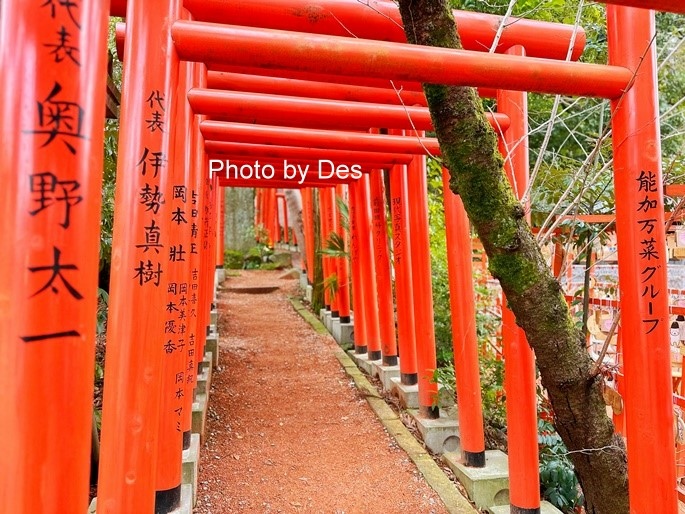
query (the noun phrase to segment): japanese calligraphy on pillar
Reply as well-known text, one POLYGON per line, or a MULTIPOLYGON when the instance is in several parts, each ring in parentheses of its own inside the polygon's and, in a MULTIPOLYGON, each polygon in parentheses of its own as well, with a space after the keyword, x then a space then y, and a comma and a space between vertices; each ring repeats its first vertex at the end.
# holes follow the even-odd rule
MULTIPOLYGON (((72 78, 78 75, 81 66, 79 44, 81 28, 79 23, 81 2, 76 0, 35 0, 38 6, 39 23, 50 28, 44 35, 44 41, 38 49, 38 65, 44 67, 50 79, 41 81, 33 107, 34 115, 30 126, 23 128, 21 137, 30 141, 37 150, 32 169, 28 169, 23 183, 30 201, 26 212, 44 234, 46 244, 41 251, 30 252, 25 271, 28 275, 29 288, 26 293, 30 308, 40 310, 40 306, 55 302, 76 312, 81 308, 85 293, 81 286, 82 258, 76 245, 65 244, 73 234, 75 238, 81 227, 74 228, 72 222, 76 216, 88 216, 81 209, 84 203, 78 164, 88 150, 85 144, 86 108, 79 103, 79 83, 72 78)), ((65 340, 82 336, 78 320, 73 317, 51 317, 22 332, 19 339, 25 343, 36 343, 65 340)))
POLYGON ((174 385, 166 393, 172 395, 170 404, 176 416, 172 416, 175 431, 182 432, 182 418, 187 370, 185 369, 186 355, 192 357, 194 353, 194 336, 192 346, 190 342, 191 331, 188 316, 190 301, 190 285, 188 281, 188 272, 190 263, 188 242, 190 235, 190 226, 188 209, 190 203, 188 189, 183 183, 171 186, 172 195, 169 214, 171 227, 168 256, 168 270, 171 280, 181 279, 177 281, 169 281, 167 291, 167 303, 165 311, 164 342, 163 350, 166 358, 173 358, 174 374, 174 385))
POLYGON ((189 190, 189 208, 190 238, 189 259, 194 264, 190 267, 190 271, 188 316, 190 320, 190 326, 195 328, 188 334, 188 345, 186 353, 186 361, 187 365, 186 370, 186 382, 189 384, 193 383, 196 374, 195 371, 197 361, 196 350, 196 332, 202 329, 198 327, 199 286, 199 243, 200 237, 198 224, 200 219, 199 206, 199 193, 194 189, 189 190))
POLYGON ((146 221, 140 229, 136 247, 138 251, 134 269, 133 278, 140 287, 154 287, 158 288, 164 284, 162 277, 165 272, 165 246, 162 242, 169 236, 162 230, 169 225, 159 220, 164 216, 166 201, 164 192, 160 188, 160 171, 166 170, 168 162, 164 152, 159 148, 163 145, 162 137, 154 137, 162 132, 164 127, 165 102, 163 94, 158 90, 152 90, 146 98, 146 114, 143 121, 147 133, 136 166, 142 180, 137 199, 146 221))
POLYGON ((663 292, 655 286, 653 278, 657 270, 666 264, 665 257, 661 249, 656 246, 657 242, 653 234, 656 228, 657 218, 655 214, 658 203, 658 187, 656 174, 652 171, 642 170, 636 180, 638 184, 639 200, 636 207, 639 230, 639 245, 641 296, 646 301, 647 311, 643 315, 641 321, 646 334, 653 332, 662 320, 655 315, 653 305, 655 300, 663 292))
MULTIPOLYGON (((381 190, 381 195, 374 195, 372 198, 372 219, 374 239, 374 248, 376 253, 376 257, 381 259, 386 256, 383 245, 387 242, 383 236, 386 229, 385 220, 385 208, 381 190)), ((380 173, 378 170, 372 173, 380 173)))
POLYGON ((403 209, 401 196, 393 196, 391 199, 391 209, 393 237, 393 251, 395 266, 399 266, 402 262, 404 249, 404 241, 402 235, 402 215, 403 209))

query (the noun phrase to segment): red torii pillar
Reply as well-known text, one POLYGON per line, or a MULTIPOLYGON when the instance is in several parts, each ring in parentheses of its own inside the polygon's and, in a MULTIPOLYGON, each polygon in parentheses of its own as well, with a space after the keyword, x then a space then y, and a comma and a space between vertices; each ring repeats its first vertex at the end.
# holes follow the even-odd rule
MULTIPOLYGON (((351 319, 350 314, 350 289, 349 262, 347 258, 339 258, 337 263, 338 277, 338 304, 340 323, 349 323, 351 319)), ((343 243, 345 252, 349 252, 349 243, 347 235, 343 227, 343 214, 340 208, 336 209, 335 230, 338 236, 343 243)), ((342 184, 338 184, 335 189, 337 198, 344 204, 346 200, 346 187, 342 184)))
POLYGON ((381 360, 382 354, 378 311, 375 260, 374 261, 372 235, 370 230, 372 225, 371 219, 370 190, 369 178, 366 173, 355 183, 355 197, 360 260, 359 264, 361 280, 362 298, 362 305, 365 329, 366 342, 368 361, 374 361, 381 360))
POLYGON ((451 192, 449 185, 449 172, 443 168, 443 185, 447 254, 450 290, 450 301, 455 374, 462 458, 466 466, 485 467, 485 446, 481 394, 474 294, 470 225, 460 197, 451 192))
POLYGON ((669 344, 667 258, 665 239, 658 98, 656 74, 655 24, 653 11, 634 8, 607 6, 609 58, 611 64, 627 67, 636 73, 632 87, 620 98, 612 102, 612 131, 614 154, 614 171, 621 308, 622 337, 626 401, 625 417, 628 455, 628 470, 631 513, 638 514, 657 512, 669 514, 678 512, 676 489, 675 458, 670 351, 669 344))
POLYGON ((391 270, 387 232, 386 211, 382 171, 375 168, 369 175, 372 216, 373 242, 373 256, 375 263, 375 277, 377 289, 377 298, 379 325, 379 332, 381 341, 382 361, 383 366, 396 366, 398 363, 393 296, 391 278, 391 270))
MULTIPOLYGON (((330 188, 326 187, 322 187, 318 189, 319 212, 321 247, 323 251, 327 248, 330 231, 330 222, 332 218, 329 207, 330 192, 330 188)), ((323 253, 321 258, 323 273, 324 295, 324 305, 327 312, 332 312, 333 308, 333 304, 335 300, 330 287, 330 282, 333 272, 331 258, 327 254, 323 253)))
MULTIPOLYGON (((540 497, 538 452, 537 408, 535 357, 522 329, 517 324, 513 313, 503 301, 502 314, 503 351, 505 362, 505 389, 507 396, 507 432, 510 443, 508 447, 509 462, 510 502, 513 511, 531 513, 540 511, 540 497)), ((499 91, 497 97, 497 110, 509 116, 511 124, 500 140, 505 161, 505 169, 517 199, 522 199, 528 185, 529 175, 528 117, 527 96, 526 92, 508 91, 499 91)), ((525 56, 525 50, 520 46, 514 46, 506 52, 510 55, 525 56)), ((528 219, 530 208, 526 208, 528 219)))
POLYGON ((315 280, 314 270, 315 256, 315 239, 313 213, 313 189, 310 187, 303 189, 303 213, 306 213, 305 233, 305 252, 306 256, 308 281, 309 285, 313 285, 315 280))
MULTIPOLYGON (((409 229, 407 166, 403 165, 396 165, 391 168, 390 175, 391 216, 393 252, 395 276, 395 287, 397 307, 397 324, 398 346, 400 358, 400 384, 405 385, 415 385, 418 381, 416 358, 415 331, 411 257, 411 245, 409 229)), ((402 135, 403 131, 396 131, 395 134, 402 135)))
POLYGON ((274 188, 270 188, 266 190, 267 204, 265 212, 265 220, 269 236, 269 246, 274 247, 278 241, 278 236, 279 232, 278 225, 276 191, 274 188))
POLYGON ((310 277, 310 270, 311 266, 309 256, 309 246, 312 244, 309 239, 309 217, 308 194, 308 188, 304 187, 299 191, 301 192, 302 212, 302 222, 303 242, 304 248, 301 248, 302 256, 302 271, 306 273, 308 286, 311 282, 310 277))
POLYGON ((163 353, 162 374, 162 394, 160 408, 156 470, 156 512, 172 512, 180 505, 181 491, 181 473, 183 438, 182 421, 186 390, 185 370, 186 366, 187 327, 186 304, 187 294, 181 290, 181 284, 186 283, 190 274, 190 219, 188 191, 190 167, 187 157, 189 150, 186 144, 182 144, 190 130, 188 104, 185 93, 192 78, 188 76, 189 63, 179 63, 178 93, 176 100, 174 125, 168 129, 174 133, 174 150, 168 166, 164 195, 166 199, 169 225, 168 250, 162 252, 167 262, 166 296, 164 312, 163 347, 159 350, 163 353))
POLYGON ((353 338, 355 347, 354 352, 359 355, 368 352, 367 337, 367 326, 364 295, 365 291, 362 283, 364 279, 361 272, 362 261, 361 250, 360 232, 363 232, 364 228, 360 226, 358 212, 359 206, 357 189, 360 187, 360 182, 358 181, 349 185, 349 205, 350 227, 350 264, 351 268, 353 305, 354 317, 354 334, 353 338))
MULTIPOLYGON (((196 271, 201 267, 200 250, 200 233, 201 229, 200 216, 203 207, 201 195, 202 185, 205 179, 203 166, 204 160, 204 145, 198 129, 200 121, 198 117, 193 115, 188 102, 186 102, 187 115, 190 128, 190 136, 186 140, 186 150, 187 168, 189 172, 188 181, 188 193, 189 249, 188 258, 189 262, 188 275, 185 280, 178 284, 178 293, 186 295, 187 329, 187 338, 184 350, 184 377, 185 381, 184 400, 181 421, 183 444, 183 449, 189 449, 191 445, 192 417, 192 408, 194 392, 197 381, 197 375, 195 371, 195 354, 198 350, 200 337, 204 332, 204 327, 200 326, 198 316, 198 295, 199 281, 196 271)), ((201 64, 190 63, 188 70, 188 81, 195 85, 201 80, 201 64)))
POLYGON ((0 261, 0 423, 6 444, 0 457, 0 511, 15 514, 84 510, 88 502, 94 356, 105 99, 108 3, 89 0, 73 6, 11 0, 0 3, 0 144, 0 172, 4 193, 0 230, 6 242, 0 261))
MULTIPOLYGON (((326 212, 324 213, 325 219, 321 219, 325 222, 327 235, 324 243, 324 248, 331 239, 332 235, 338 233, 336 227, 338 220, 336 201, 336 191, 335 186, 320 189, 320 194, 325 198, 326 212)), ((331 317, 338 320, 340 316, 340 275, 339 271, 340 265, 340 259, 336 257, 328 257, 329 267, 329 280, 335 279, 336 287, 330 290, 331 308, 331 317)))
MULTIPOLYGON (((208 225, 205 221, 208 200, 206 192, 208 179, 204 143, 198 129, 202 120, 202 116, 192 116, 191 128, 190 199, 190 274, 187 281, 187 315, 189 331, 185 359, 185 378, 186 382, 183 424, 183 446, 185 450, 191 446, 192 415, 192 404, 194 400, 194 391, 197 384, 198 356, 204 355, 204 345, 207 334, 206 326, 208 314, 205 310, 204 289, 208 266, 206 259, 207 252, 206 247, 208 225)), ((193 84, 198 85, 203 83, 206 72, 203 65, 195 62, 193 72, 193 84)))
MULTIPOLYGON (((152 512, 155 507, 155 468, 159 422, 162 360, 165 349, 165 311, 169 267, 171 200, 165 196, 169 163, 173 163, 172 122, 176 105, 178 61, 169 32, 170 21, 178 18, 181 7, 181 0, 130 0, 129 4, 126 42, 127 58, 124 64, 124 86, 121 109, 121 122, 112 256, 115 264, 112 268, 103 407, 98 514, 126 512, 152 512)), ((160 505, 168 493, 162 491, 157 498, 160 505)))
POLYGON ((426 160, 425 156, 415 156, 408 168, 408 180, 409 226, 411 242, 412 281, 414 296, 414 311, 417 365, 419 397, 419 413, 423 418, 439 418, 439 407, 434 405, 438 392, 437 383, 432 380, 433 373, 437 366, 434 325, 429 233, 426 160))
POLYGON ((225 196, 223 187, 218 187, 216 192, 217 196, 217 230, 216 253, 216 269, 223 269, 224 257, 224 243, 225 221, 225 196))

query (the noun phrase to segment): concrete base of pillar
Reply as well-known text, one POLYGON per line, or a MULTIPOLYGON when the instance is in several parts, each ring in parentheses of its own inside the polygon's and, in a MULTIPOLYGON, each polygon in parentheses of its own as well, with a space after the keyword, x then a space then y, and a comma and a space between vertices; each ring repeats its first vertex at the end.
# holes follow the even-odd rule
POLYGON ((383 366, 381 362, 380 364, 374 364, 375 368, 375 376, 377 376, 382 383, 384 391, 390 391, 393 386, 392 378, 400 378, 400 371, 399 364, 394 366, 383 366))
POLYGON ((334 326, 337 324, 340 324, 340 319, 338 315, 338 317, 334 317, 333 318, 332 313, 328 318, 326 326, 330 334, 331 333, 332 334, 334 330, 334 326))
POLYGON ((212 325, 216 327, 218 322, 218 310, 213 308, 210 312, 210 325, 212 325))
POLYGON ((498 450, 485 451, 486 465, 482 468, 468 467, 464 465, 458 452, 451 452, 443 454, 442 459, 448 465, 465 489, 469 497, 479 509, 487 509, 494 506, 505 505, 508 513, 509 493, 508 464, 508 455, 498 450))
POLYGON ((180 507, 176 512, 179 514, 192 514, 195 503, 195 498, 193 497, 192 488, 189 484, 183 484, 181 488, 181 503, 180 507))
POLYGON ((182 451, 182 484, 190 486, 191 504, 194 506, 196 502, 198 487, 198 480, 200 453, 200 439, 199 434, 191 434, 191 440, 189 449, 182 451))
POLYGON ((216 269, 216 281, 219 285, 223 283, 226 279, 226 273, 225 269, 222 267, 216 269))
POLYGON ((343 346, 347 345, 354 344, 354 322, 346 323, 342 323, 341 324, 339 320, 333 323, 332 328, 332 335, 339 345, 343 346))
MULTIPOLYGON (((542 501, 540 507, 540 514, 562 514, 562 512, 553 505, 546 501, 542 501)), ((491 514, 510 514, 510 505, 506 504, 508 505, 503 505, 491 507, 486 510, 491 514)))
POLYGON ((415 421, 418 429, 428 449, 437 454, 442 454, 448 452, 457 452, 460 448, 459 424, 456 417, 447 415, 444 411, 440 411, 440 417, 436 419, 427 418, 420 416, 418 410, 411 410, 409 413, 415 421))
POLYGON ((376 376, 375 372, 376 370, 374 364, 379 364, 382 362, 380 360, 374 361, 369 360, 367 353, 361 354, 357 354, 351 349, 348 353, 357 366, 365 373, 370 376, 376 376))
POLYGON ((212 370, 213 368, 213 356, 211 352, 207 350, 206 346, 205 349, 205 354, 203 359, 200 363, 200 366, 201 370, 208 369, 212 370))
MULTIPOLYGON (((406 410, 419 408, 418 393, 418 384, 412 385, 408 385, 402 384, 399 377, 392 377, 390 380, 392 383, 389 389, 390 392, 399 399, 400 406, 406 410)), ((439 396, 439 403, 440 408, 445 410, 451 415, 456 413, 455 400, 448 394, 445 388, 440 385, 438 386, 439 396)))
POLYGON ((197 379, 196 394, 208 394, 210 390, 211 386, 212 370, 212 356, 211 352, 207 352, 204 359, 202 368, 202 372, 198 375, 197 379))
POLYGON ((408 385, 402 384, 399 377, 395 377, 390 379, 392 384, 390 389, 391 393, 398 398, 401 408, 406 409, 419 409, 418 394, 418 384, 412 385, 408 385))
POLYGON ((312 302, 313 288, 313 286, 311 285, 307 285, 305 289, 305 300, 310 303, 312 302))
POLYGON ((195 400, 192 405, 192 427, 191 429, 193 433, 199 434, 201 444, 204 444, 205 439, 206 423, 207 416, 208 398, 207 394, 197 394, 195 400))
POLYGON ((211 354, 211 364, 213 368, 217 367, 219 363, 219 355, 218 334, 212 333, 206 338, 205 347, 206 355, 207 353, 211 354))
POLYGON ((320 319, 322 323, 330 333, 331 331, 331 323, 332 315, 331 311, 329 311, 325 309, 321 309, 320 314, 320 319))
POLYGON ((299 284, 301 289, 305 291, 308 285, 308 279, 307 274, 305 271, 301 271, 300 274, 299 284))
MULTIPOLYGON (((192 491, 192 487, 188 484, 182 484, 181 489, 181 494, 180 507, 168 513, 169 514, 193 514, 194 501, 192 491)), ((91 501, 88 510, 88 514, 96 514, 97 506, 97 497, 91 501)))

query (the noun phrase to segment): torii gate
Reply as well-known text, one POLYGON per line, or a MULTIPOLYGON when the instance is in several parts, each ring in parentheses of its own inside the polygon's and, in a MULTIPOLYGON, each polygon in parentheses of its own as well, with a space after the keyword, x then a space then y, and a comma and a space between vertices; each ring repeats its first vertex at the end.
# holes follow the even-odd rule
MULTIPOLYGON (((372 276, 370 196, 379 169, 392 167, 393 197, 399 199, 399 240, 426 241, 425 180, 420 156, 410 160, 413 172, 406 176, 407 155, 423 155, 436 142, 395 135, 358 135, 325 134, 303 128, 431 130, 420 82, 477 86, 485 96, 499 89, 612 98, 621 292, 624 333, 633 335, 624 342, 631 512, 676 512, 667 308, 660 151, 656 94, 653 13, 643 9, 608 6, 610 67, 552 60, 581 54, 585 36, 570 27, 522 20, 504 30, 498 51, 521 45, 529 56, 476 53, 489 47, 494 37, 493 16, 457 12, 457 22, 466 51, 406 46, 396 6, 390 2, 377 2, 381 16, 352 0, 322 0, 316 3, 327 15, 312 19, 288 14, 302 3, 289 0, 239 2, 239 6, 217 0, 114 0, 111 13, 127 16, 125 78, 122 106, 103 431, 99 512, 171 512, 180 495, 180 450, 187 435, 197 353, 202 351, 212 291, 220 185, 257 183, 208 176, 207 158, 216 155, 244 160, 263 154, 270 137, 282 137, 271 159, 313 157, 299 146, 356 151, 366 169, 360 180, 302 181, 308 187, 349 183, 353 217, 351 271, 361 342, 357 349, 392 358, 392 344, 380 335, 387 326, 387 305, 375 305, 374 292, 388 287, 385 272, 372 276), (234 122, 252 120, 239 103, 247 102, 269 127, 249 132, 234 122), (391 79, 409 107, 395 105, 387 80, 391 79), (288 95, 304 80, 310 81, 304 101, 288 95), (241 79, 247 92, 211 91, 229 84, 241 79), (275 127, 282 124, 301 128, 302 144, 292 132, 275 127), (198 20, 190 22, 183 6, 198 20), (407 127, 407 112, 415 123, 407 127)), ((0 7, 0 109, 3 175, 6 188, 2 232, 16 245, 0 260, 0 421, 11 444, 0 458, 3 470, 0 509, 5 512, 79 511, 87 499, 98 232, 108 2, 6 0, 0 7), (34 409, 47 407, 42 423, 34 423, 34 409)), ((413 311, 414 322, 400 327, 400 335, 413 327, 417 363, 402 376, 419 384, 422 415, 437 416, 431 402, 435 389, 425 375, 435 364, 427 248, 411 246, 411 276, 397 267, 405 293, 412 286, 417 300, 399 311, 413 311)), ((538 512, 537 464, 529 417, 511 418, 513 465, 522 464, 521 474, 512 472, 511 503, 522 512, 538 512)), ((477 404, 461 406, 465 460, 481 464, 477 404)), ((532 355, 519 339, 506 363, 523 371, 518 385, 529 391, 532 355)), ((465 221, 456 199, 447 192, 448 233, 463 242, 465 221)), ((685 5, 675 0, 620 0, 613 3, 685 13, 685 5)), ((467 380, 458 384, 461 392, 478 388, 472 353, 467 352, 461 365, 467 380)), ((492 116, 500 130, 523 126, 510 113, 492 116)), ((329 186, 323 196, 324 212, 333 212, 329 186)), ((331 214, 325 230, 338 230, 331 214)), ((528 394, 519 400, 530 408, 533 398, 528 394)), ((274 196, 265 203, 275 210, 274 196)))

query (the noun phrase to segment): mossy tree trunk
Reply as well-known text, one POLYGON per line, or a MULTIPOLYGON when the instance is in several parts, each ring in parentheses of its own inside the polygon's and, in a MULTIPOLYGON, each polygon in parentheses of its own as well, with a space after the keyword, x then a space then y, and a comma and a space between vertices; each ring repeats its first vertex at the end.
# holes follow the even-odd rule
MULTIPOLYGON (((591 514, 628 514, 627 473, 625 449, 621 439, 614 435, 614 427, 606 412, 602 394, 602 377, 592 375, 593 364, 585 348, 583 335, 574 325, 560 286, 547 266, 503 171, 503 160, 498 152, 497 139, 486 118, 482 105, 473 88, 440 86, 425 84, 424 89, 444 160, 451 175, 450 188, 460 196, 489 258, 490 271, 500 282, 509 304, 535 353, 542 380, 554 410, 556 428, 568 448, 585 495, 587 512, 591 514)), ((400 10, 409 43, 458 49, 462 48, 448 2, 444 0, 399 0, 400 10)))

